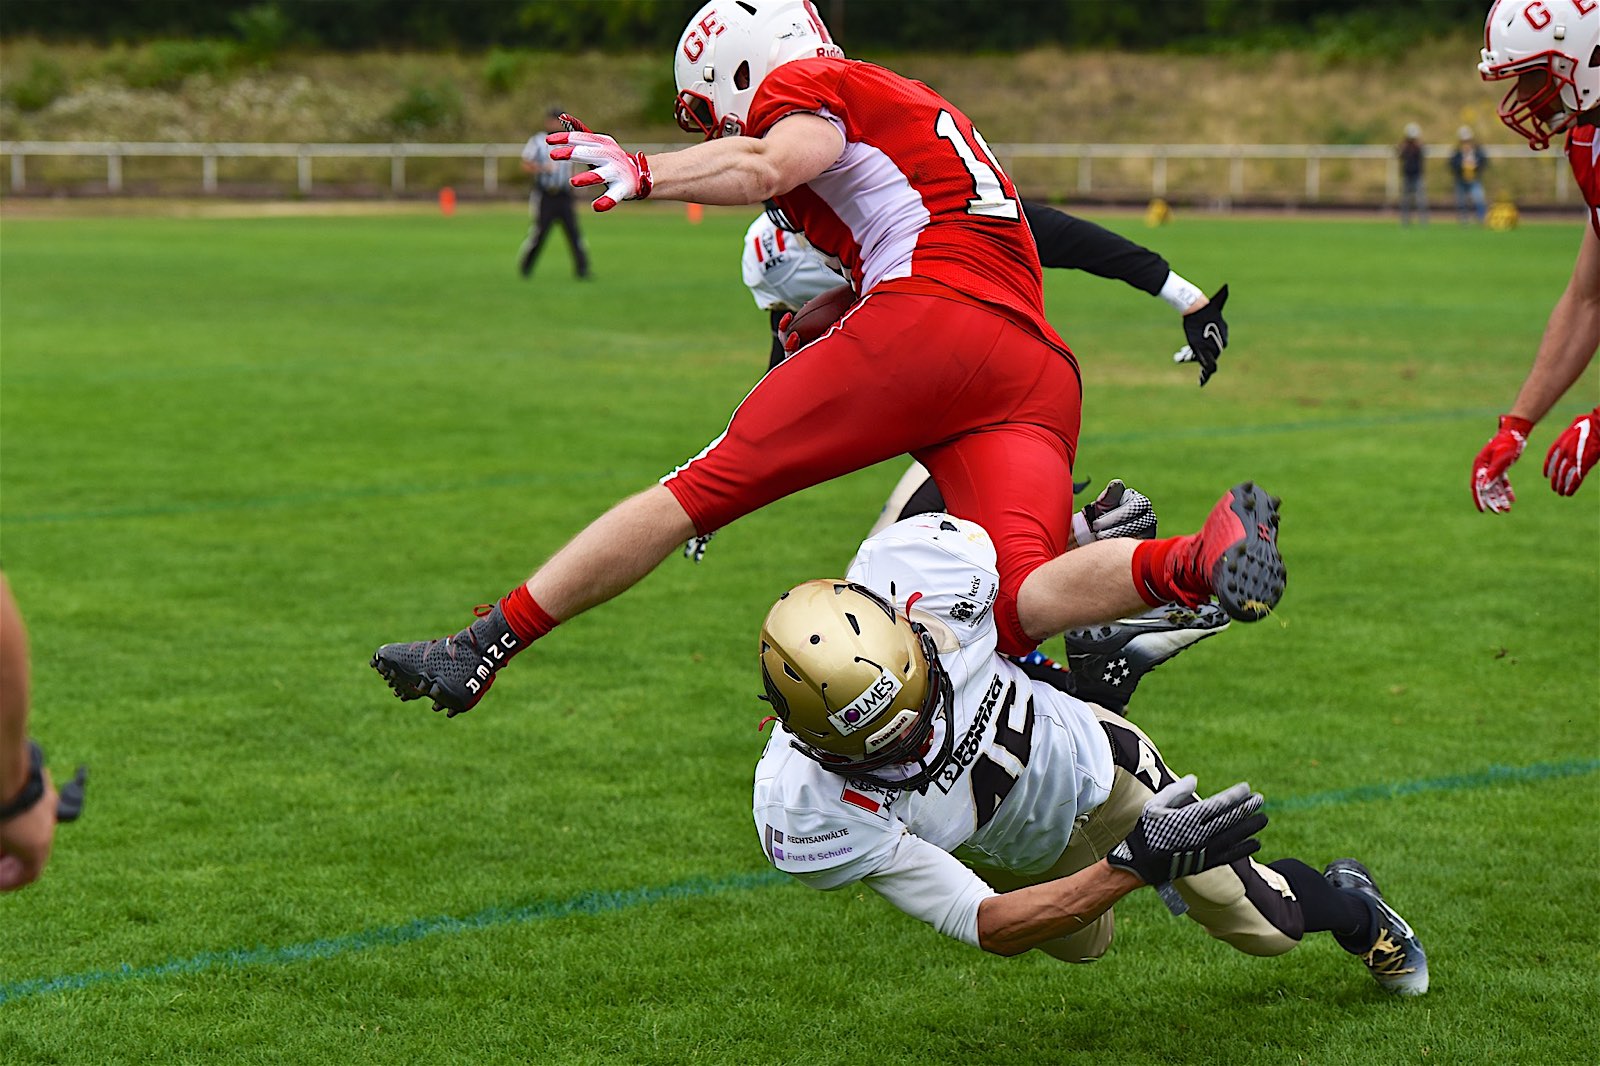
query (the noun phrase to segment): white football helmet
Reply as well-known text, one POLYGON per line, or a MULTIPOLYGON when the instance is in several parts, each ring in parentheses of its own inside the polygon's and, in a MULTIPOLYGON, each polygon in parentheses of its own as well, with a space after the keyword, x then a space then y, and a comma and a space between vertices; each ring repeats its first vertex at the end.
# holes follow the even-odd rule
POLYGON ((703 134, 707 138, 742 135, 751 100, 763 79, 778 65, 805 57, 844 57, 810 0, 713 0, 693 16, 678 43, 674 69, 678 93, 674 115, 679 126, 687 132, 703 134))
POLYGON ((1498 115, 1507 126, 1526 138, 1533 150, 1547 149, 1553 137, 1572 126, 1577 116, 1600 105, 1600 4, 1593 0, 1496 0, 1488 15, 1479 71, 1484 81, 1518 79, 1499 104, 1498 115))

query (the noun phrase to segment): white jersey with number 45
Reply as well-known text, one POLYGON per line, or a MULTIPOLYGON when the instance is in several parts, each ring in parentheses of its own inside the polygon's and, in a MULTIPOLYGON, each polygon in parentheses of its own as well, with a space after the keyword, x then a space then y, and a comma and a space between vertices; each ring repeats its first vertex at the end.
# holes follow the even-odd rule
MULTIPOLYGON (((864 880, 900 907, 950 935, 976 944, 976 906, 993 891, 958 859, 1028 875, 1046 871, 1065 850, 1076 819, 1105 801, 1115 773, 1108 738, 1087 705, 1049 686, 1036 684, 997 652, 992 608, 998 585, 994 545, 981 526, 943 514, 926 514, 898 522, 864 542, 847 577, 874 590, 932 631, 953 687, 953 740, 950 760, 924 791, 888 790, 833 774, 792 746, 790 732, 776 725, 755 773, 753 815, 771 864, 816 888, 829 889, 864 880)), ((942 725, 933 738, 935 750, 943 741, 942 725)))

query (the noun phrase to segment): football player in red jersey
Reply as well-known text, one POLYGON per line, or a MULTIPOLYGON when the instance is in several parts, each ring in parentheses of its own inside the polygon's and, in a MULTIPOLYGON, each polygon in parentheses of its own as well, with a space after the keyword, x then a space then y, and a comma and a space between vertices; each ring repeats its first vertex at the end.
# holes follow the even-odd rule
POLYGON ((0 573, 0 892, 16 890, 38 879, 48 861, 58 821, 57 795, 38 744, 29 739, 30 671, 27 630, 8 583, 0 573))
MULTIPOLYGON (((1508 413, 1500 417, 1498 431, 1477 455, 1472 472, 1472 495, 1478 511, 1508 512, 1515 498, 1506 472, 1522 453, 1532 428, 1579 379, 1600 348, 1600 146, 1595 137, 1600 117, 1600 0, 1496 0, 1488 15, 1479 71, 1485 81, 1515 80, 1499 105, 1499 118, 1537 150, 1546 149, 1557 134, 1566 134, 1565 150, 1588 209, 1588 220, 1570 280, 1552 311, 1531 368, 1508 413)), ((1543 472, 1558 495, 1571 496, 1600 456, 1600 408, 1577 417, 1549 448, 1543 472)))
POLYGON ((965 114, 930 89, 875 65, 846 60, 808 0, 714 0, 694 16, 676 47, 677 121, 707 143, 649 158, 570 121, 572 132, 552 135, 553 155, 595 168, 572 179, 575 186, 604 185, 597 212, 646 196, 716 205, 754 205, 773 198, 818 248, 839 258, 863 296, 826 335, 764 377, 736 409, 726 431, 656 485, 614 506, 469 627, 447 638, 382 645, 371 662, 401 699, 432 698, 435 708, 459 713, 475 705, 511 656, 561 622, 632 587, 691 535, 703 535, 793 492, 909 452, 931 471, 951 511, 986 527, 999 548, 1001 584, 995 610, 1002 652, 1024 655, 1048 635, 1173 602, 1196 605, 1215 596, 1230 616, 1250 622, 1268 614, 1283 593, 1284 569, 1276 544, 1278 501, 1248 481, 1223 494, 1198 534, 1163 539, 1098 541, 1068 553, 1081 391, 1074 355, 1044 317, 1040 261, 1013 185, 965 114))

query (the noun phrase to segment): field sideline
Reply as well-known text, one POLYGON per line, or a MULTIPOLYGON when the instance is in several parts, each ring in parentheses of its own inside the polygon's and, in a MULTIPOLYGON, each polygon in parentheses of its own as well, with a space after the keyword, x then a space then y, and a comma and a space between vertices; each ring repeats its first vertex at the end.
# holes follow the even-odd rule
POLYGON ((1049 271, 1047 306, 1084 364, 1086 407, 1079 470, 1100 484, 1118 475, 1152 495, 1168 531, 1192 529, 1224 487, 1249 476, 1282 496, 1289 589, 1275 617, 1225 634, 1150 676, 1133 708, 1173 764, 1212 789, 1246 777, 1269 798, 1264 855, 1364 859, 1428 945, 1435 990, 1419 1002, 1392 1001, 1324 937, 1281 960, 1252 960, 1211 942, 1144 892, 1118 907, 1118 944, 1094 967, 993 958, 939 937, 865 890, 815 894, 769 871, 749 817, 749 775, 762 742, 753 639, 770 601, 793 582, 840 571, 900 469, 888 463, 798 495, 721 532, 700 567, 675 558, 628 596, 567 624, 506 673, 484 706, 453 722, 394 700, 365 663, 376 644, 454 630, 602 509, 702 448, 765 365, 765 323, 738 281, 743 214, 634 207, 586 221, 597 279, 577 283, 557 242, 526 284, 512 265, 526 220, 504 207, 363 217, 17 217, 10 203, 0 229, 0 555, 32 630, 37 731, 60 775, 91 765, 85 818, 62 829, 44 882, 0 901, 0 1062, 772 1062, 1587 1063, 1600 1057, 1595 803, 1600 799, 1600 485, 1559 500, 1538 477, 1545 447, 1600 388, 1593 368, 1516 466, 1517 509, 1497 519, 1472 511, 1466 470, 1522 376, 1578 246, 1578 222, 1501 232, 1363 221, 1180 218, 1159 231, 1121 215, 1103 221, 1161 250, 1196 283, 1230 283, 1233 344, 1206 390, 1168 359, 1182 333, 1166 305, 1111 281, 1049 271))

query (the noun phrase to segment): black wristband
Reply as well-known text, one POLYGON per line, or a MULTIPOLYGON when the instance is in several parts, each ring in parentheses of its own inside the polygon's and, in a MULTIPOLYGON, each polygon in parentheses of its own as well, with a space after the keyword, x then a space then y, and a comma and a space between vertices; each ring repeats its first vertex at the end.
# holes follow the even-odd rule
POLYGON ((28 775, 19 794, 8 803, 0 807, 0 822, 8 821, 25 813, 41 800, 45 792, 43 773, 43 752, 37 743, 29 740, 29 764, 28 775))

